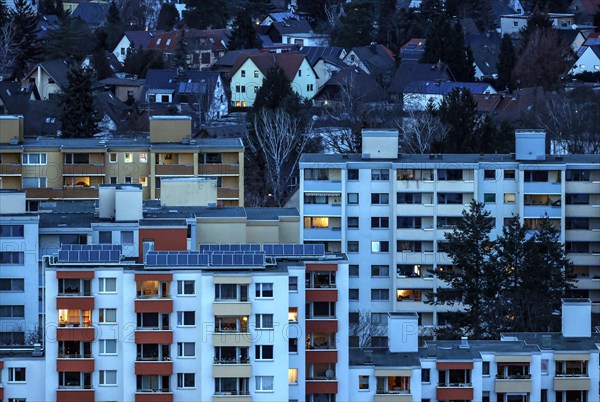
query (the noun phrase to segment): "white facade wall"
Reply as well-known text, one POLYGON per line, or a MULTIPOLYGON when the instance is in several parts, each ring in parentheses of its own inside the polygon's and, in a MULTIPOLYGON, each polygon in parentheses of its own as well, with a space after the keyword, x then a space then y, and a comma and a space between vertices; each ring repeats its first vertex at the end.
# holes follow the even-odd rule
POLYGON ((583 53, 577 60, 571 69, 569 73, 572 74, 579 74, 585 72, 589 72, 593 73, 596 72, 600 72, 600 59, 591 47, 587 47, 587 48, 583 53))
POLYGON ((0 382, 4 388, 4 397, 3 401, 8 401, 11 399, 17 399, 21 398, 33 401, 48 401, 44 393, 45 391, 43 379, 44 377, 46 364, 43 357, 30 357, 13 357, 1 358, 4 362, 4 368, 0 369, 0 382), (9 370, 12 368, 25 368, 26 378, 26 382, 9 382, 9 370))

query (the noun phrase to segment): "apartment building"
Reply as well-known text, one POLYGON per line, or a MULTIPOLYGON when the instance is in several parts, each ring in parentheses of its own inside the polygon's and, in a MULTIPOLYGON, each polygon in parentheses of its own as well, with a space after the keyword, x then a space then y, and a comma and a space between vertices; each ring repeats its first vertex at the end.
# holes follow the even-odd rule
POLYGON ((26 190, 28 210, 35 210, 42 201, 97 200, 100 184, 141 184, 143 191, 144 199, 159 199, 161 195, 161 180, 172 177, 212 177, 217 179, 217 204, 225 206, 244 206, 244 147, 240 138, 192 139, 192 121, 190 116, 151 116, 149 136, 116 136, 78 139, 50 137, 23 138, 23 116, 0 116, 0 188, 26 190))
POLYGON ((597 155, 545 155, 545 132, 531 130, 516 130, 516 155, 398 155, 398 133, 393 130, 363 130, 362 155, 338 155, 304 154, 300 162, 300 214, 304 221, 300 237, 305 244, 324 243, 327 250, 346 253, 349 263, 349 286, 350 322, 357 322, 361 312, 371 314, 371 321, 386 326, 388 312, 418 312, 423 335, 432 326, 444 324, 447 315, 458 310, 459 306, 436 306, 427 303, 427 293, 442 292, 447 285, 436 278, 433 271, 451 268, 452 262, 444 251, 445 233, 452 230, 472 199, 484 203, 494 222, 492 237, 500 234, 505 221, 517 213, 525 225, 534 230, 540 217, 547 213, 560 230, 561 241, 565 242, 567 256, 574 264, 578 281, 576 296, 592 299, 594 314, 600 314, 600 163, 597 155))

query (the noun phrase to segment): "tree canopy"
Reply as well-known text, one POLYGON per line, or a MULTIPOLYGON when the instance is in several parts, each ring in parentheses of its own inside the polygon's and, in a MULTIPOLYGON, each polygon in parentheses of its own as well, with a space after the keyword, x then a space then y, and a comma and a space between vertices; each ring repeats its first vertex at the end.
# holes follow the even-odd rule
POLYGON ((471 153, 479 151, 479 140, 476 134, 479 123, 479 117, 477 113, 477 105, 470 91, 463 88, 456 88, 443 99, 438 111, 442 123, 448 127, 448 133, 443 142, 436 143, 433 147, 436 152, 445 153, 471 153))
POLYGON ((88 54, 93 50, 95 41, 92 32, 84 21, 78 18, 67 17, 62 20, 58 29, 50 30, 45 41, 44 52, 44 56, 47 60, 72 58, 80 62, 88 54))
POLYGON ((258 36, 254 25, 249 15, 243 12, 239 12, 233 23, 233 29, 229 37, 228 45, 228 49, 232 50, 249 49, 259 48, 262 46, 262 42, 258 36))
POLYGON ((61 132, 63 137, 87 138, 98 132, 98 125, 99 119, 97 111, 95 110, 94 99, 92 91, 93 70, 73 65, 67 73, 68 84, 60 98, 60 103, 62 107, 61 119, 61 132))
POLYGON ((254 111, 257 112, 264 108, 274 110, 283 106, 289 112, 300 104, 299 96, 293 91, 291 83, 282 69, 278 66, 274 66, 269 69, 260 88, 258 89, 253 106, 254 111))
POLYGON ((179 13, 176 8, 172 3, 163 3, 160 9, 157 20, 156 29, 161 30, 170 31, 175 25, 179 20, 179 13))
POLYGON ((514 84, 512 75, 516 62, 516 56, 515 51, 511 37, 508 34, 504 34, 501 41, 500 47, 500 51, 497 64, 498 78, 496 82, 496 87, 500 90, 504 90, 505 88, 514 89, 514 84))
POLYGON ((375 8, 373 0, 354 0, 344 5, 344 14, 340 17, 338 22, 331 32, 331 41, 334 46, 339 46, 348 49, 354 47, 369 45, 373 41, 375 32, 373 28, 375 21, 375 8))
POLYGON ((183 16, 186 23, 190 28, 205 29, 209 27, 214 28, 225 28, 229 17, 227 11, 227 4, 226 0, 186 0, 186 10, 183 11, 183 16))
POLYGON ((38 60, 41 50, 39 43, 36 36, 38 31, 37 26, 39 19, 39 15, 37 14, 28 0, 14 0, 14 10, 9 11, 9 19, 13 22, 15 29, 14 42, 16 49, 16 53, 13 68, 13 77, 20 78, 25 74, 29 62, 38 60))

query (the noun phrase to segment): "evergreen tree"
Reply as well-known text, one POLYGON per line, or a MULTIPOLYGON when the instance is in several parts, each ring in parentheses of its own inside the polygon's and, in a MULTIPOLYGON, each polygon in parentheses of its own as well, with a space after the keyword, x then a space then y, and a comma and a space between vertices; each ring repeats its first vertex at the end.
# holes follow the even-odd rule
POLYGON ((600 32, 600 8, 594 15, 593 20, 593 24, 595 27, 595 32, 600 32))
POLYGON ((56 14, 58 18, 62 19, 66 17, 69 13, 65 11, 64 7, 63 0, 56 0, 56 14))
POLYGON ((433 21, 435 18, 445 17, 446 13, 445 4, 444 0, 423 0, 418 10, 425 20, 433 21))
POLYGON ((186 23, 190 28, 203 29, 210 27, 214 29, 217 28, 225 28, 229 17, 225 11, 226 9, 226 0, 186 0, 186 10, 183 11, 183 16, 186 23))
POLYGON ((374 37, 373 32, 375 9, 374 4, 372 0, 354 0, 344 5, 344 14, 340 17, 339 21, 331 32, 331 41, 333 45, 349 49, 354 47, 365 46, 373 42, 374 37))
POLYGON ((40 0, 38 4, 38 13, 42 15, 55 15, 56 13, 56 5, 54 0, 40 0))
POLYGON ((187 70, 188 65, 187 64, 187 41, 185 33, 185 29, 181 29, 179 37, 175 54, 172 61, 172 67, 178 70, 187 70))
POLYGON ((61 131, 63 137, 76 138, 87 138, 91 137, 98 132, 98 126, 99 118, 94 106, 94 98, 92 92, 92 81, 93 73, 91 69, 72 66, 67 73, 68 84, 64 92, 60 97, 60 103, 62 107, 61 120, 61 131))
POLYGON ((36 36, 38 32, 37 26, 39 17, 28 0, 14 0, 14 9, 9 12, 10 20, 14 22, 15 26, 15 37, 14 42, 17 48, 17 52, 13 66, 13 77, 19 79, 25 74, 28 67, 28 63, 38 60, 41 50, 36 36))
POLYGON ((264 107, 273 110, 285 106, 289 113, 294 103, 300 103, 298 95, 293 91, 290 80, 286 76, 283 70, 278 66, 274 66, 269 69, 263 81, 262 86, 258 89, 253 106, 254 111, 257 112, 264 107))
POLYGON ((157 20, 156 29, 161 30, 170 31, 173 27, 179 20, 179 14, 176 8, 173 4, 169 3, 163 3, 160 9, 157 20))
POLYGON ((454 76, 457 81, 473 81, 474 75, 473 56, 469 47, 465 45, 464 33, 459 23, 453 27, 450 19, 442 15, 435 20, 427 36, 427 41, 425 47, 425 51, 421 61, 425 63, 436 63, 440 61, 447 63, 454 76))
POLYGON ((94 43, 94 38, 92 33, 88 26, 85 22, 78 18, 68 17, 61 21, 59 28, 54 30, 49 31, 45 41, 44 52, 44 57, 48 60, 73 58, 78 61, 82 61, 84 57, 92 51, 94 43))
POLYGON ((434 143, 432 147, 436 152, 443 153, 475 153, 479 151, 480 147, 480 142, 477 133, 477 129, 479 125, 479 118, 477 114, 477 105, 470 91, 463 88, 456 88, 443 99, 438 111, 441 121, 449 128, 448 133, 443 141, 434 143))
POLYGON ((328 2, 327 0, 297 0, 298 10, 308 15, 309 20, 313 26, 317 26, 326 21, 327 17, 325 10, 328 2))
POLYGON ((520 49, 519 54, 523 54, 529 43, 530 39, 535 32, 541 29, 552 29, 552 22, 549 18, 548 14, 542 13, 536 8, 532 14, 529 18, 525 27, 521 30, 520 35, 520 49))
POLYGON ((228 50, 253 49, 262 47, 262 42, 257 34, 254 26, 248 14, 240 12, 235 19, 233 23, 233 29, 229 37, 228 46, 228 50))
POLYGON ((136 48, 134 43, 131 43, 124 63, 124 72, 128 74, 135 75, 141 78, 145 78, 146 74, 149 69, 162 69, 164 66, 163 58, 161 53, 152 51, 145 51, 140 47, 136 48))
POLYGON ((114 0, 110 2, 108 9, 107 18, 106 23, 109 24, 116 25, 121 24, 122 21, 120 15, 118 7, 114 0))
POLYGON ((99 29, 96 35, 97 43, 92 54, 91 58, 91 62, 95 71, 95 76, 97 80, 101 80, 112 76, 113 72, 108 61, 107 52, 107 39, 108 35, 103 29, 99 29))
POLYGON ((397 50, 400 44, 398 42, 396 35, 396 31, 395 27, 397 14, 396 7, 397 3, 396 0, 383 0, 379 6, 378 25, 377 42, 393 50, 397 50))
POLYGON ((9 11, 7 6, 5 2, 5 0, 0 0, 0 30, 9 20, 9 11))
POLYGON ((496 85, 500 90, 507 88, 511 90, 515 87, 512 79, 512 75, 516 62, 516 56, 511 37, 507 34, 504 34, 500 46, 500 51, 498 61, 497 63, 498 77, 496 85))

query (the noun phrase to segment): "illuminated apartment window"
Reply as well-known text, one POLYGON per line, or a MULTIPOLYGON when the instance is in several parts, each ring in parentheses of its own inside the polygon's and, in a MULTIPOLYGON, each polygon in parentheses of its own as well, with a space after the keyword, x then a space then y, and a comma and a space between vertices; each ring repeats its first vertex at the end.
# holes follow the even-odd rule
POLYGON ((133 161, 133 154, 131 153, 125 153, 124 156, 124 162, 127 163, 132 163, 133 161))
POLYGON ((143 187, 147 187, 148 184, 147 177, 144 176, 139 178, 139 182, 142 186, 143 187))
POLYGON ((291 322, 297 322, 298 320, 298 308, 296 307, 289 307, 288 316, 288 321, 291 322))
POLYGON ((297 384, 298 382, 298 369, 296 368, 292 368, 288 369, 288 383, 291 384, 297 384))
POLYGON ((328 228, 329 226, 329 218, 327 217, 305 217, 304 220, 304 227, 307 228, 328 228))
POLYGON ((148 161, 148 154, 146 153, 140 153, 139 156, 139 162, 142 163, 147 163, 148 161))

